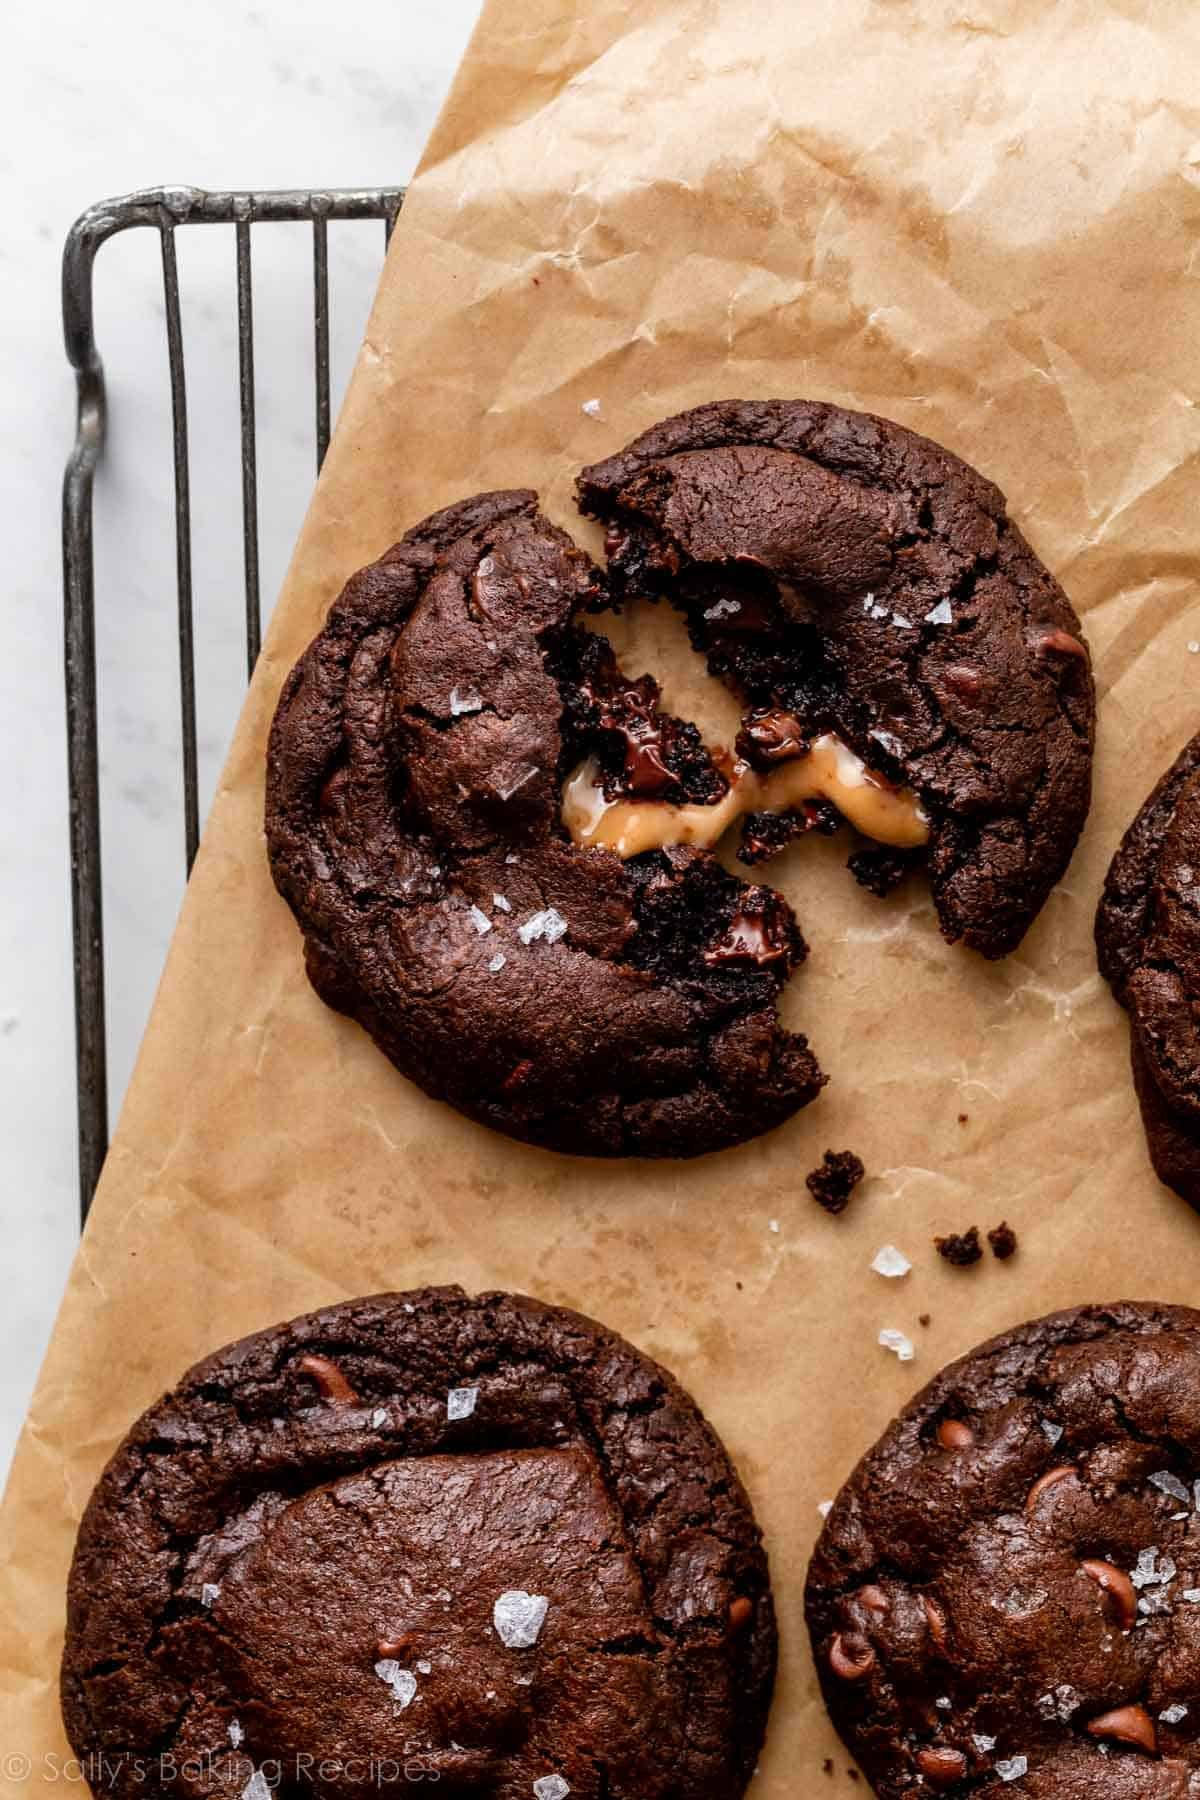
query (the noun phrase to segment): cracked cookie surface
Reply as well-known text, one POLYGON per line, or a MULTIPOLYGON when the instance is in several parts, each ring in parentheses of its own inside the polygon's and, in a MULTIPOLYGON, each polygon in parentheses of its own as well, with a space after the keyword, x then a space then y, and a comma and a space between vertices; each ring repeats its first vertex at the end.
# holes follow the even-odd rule
POLYGON ((405 1076, 481 1123, 552 1149, 603 1155, 692 1156, 740 1142, 779 1124, 818 1092, 824 1079, 805 1039, 780 1028, 775 999, 806 950, 790 908, 774 890, 743 884, 702 851, 678 847, 624 862, 608 850, 575 848, 559 820, 560 785, 569 764, 590 747, 626 788, 640 780, 701 803, 726 786, 690 725, 661 716, 654 682, 623 682, 598 640, 574 622, 603 599, 603 577, 565 535, 540 515, 529 491, 483 495, 434 515, 348 584, 282 690, 268 754, 266 832, 273 877, 304 930, 308 975, 325 1001, 360 1021, 405 1076))
POLYGON ((107 1468, 84 1515, 70 1581, 61 1693, 69 1738, 112 1800, 171 1794, 194 1800, 365 1795, 435 1780, 440 1792, 510 1800, 736 1800, 755 1768, 774 1676, 775 1633, 766 1562, 749 1502, 714 1432, 671 1376, 614 1334, 582 1316, 517 1296, 443 1288, 352 1301, 262 1332, 206 1358, 137 1423, 107 1468))
MULTIPOLYGON (((1000 490, 942 447, 884 419, 804 401, 715 402, 656 425, 618 454, 583 471, 578 484, 581 509, 606 523, 610 581, 617 595, 664 594, 685 611, 696 647, 754 708, 783 709, 809 734, 832 730, 859 755, 916 792, 931 824, 926 863, 943 934, 996 958, 1014 949, 1065 869, 1089 806, 1094 717, 1090 660, 1071 604, 1007 515, 1000 490)), ((873 887, 879 878, 872 864, 861 876, 873 887)))
POLYGON ((1110 866, 1095 923, 1100 968, 1130 1018, 1133 1075, 1153 1166, 1162 1181, 1200 1210, 1200 1031, 1196 1021, 1200 1000, 1200 734, 1190 741, 1151 793, 1125 835, 1110 866))
POLYGON ((1007 1791, 1044 1800, 1185 1800, 1200 1787, 1200 1312, 1128 1301, 1061 1313, 1018 1327, 946 1368, 910 1404, 858 1466, 835 1502, 809 1567, 806 1604, 818 1674, 833 1722, 883 1800, 924 1793, 998 1796, 1007 1791))

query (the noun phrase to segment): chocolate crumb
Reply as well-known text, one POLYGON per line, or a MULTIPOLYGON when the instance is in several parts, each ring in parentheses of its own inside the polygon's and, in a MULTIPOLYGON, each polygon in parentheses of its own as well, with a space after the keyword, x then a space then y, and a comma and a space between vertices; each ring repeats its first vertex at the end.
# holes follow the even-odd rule
POLYGON ((886 898, 901 882, 911 869, 920 862, 921 856, 885 846, 867 848, 856 852, 848 858, 847 866, 857 883, 879 898, 886 898))
POLYGON ((831 1215, 838 1215, 846 1209, 853 1191, 865 1175, 864 1165, 857 1155, 849 1151, 837 1152, 827 1149, 821 1166, 811 1172, 806 1178, 806 1185, 816 1201, 831 1215))
POLYGON ((823 1761, 823 1771, 826 1776, 832 1776, 834 1772, 834 1766, 832 1758, 826 1757, 823 1761))
POLYGON ((923 1313, 919 1315, 919 1324, 924 1328, 928 1328, 931 1323, 931 1314, 927 1313, 923 1313))
POLYGON ((1016 1252, 1018 1245, 1017 1235, 1005 1220, 987 1232, 987 1238, 994 1256, 1000 1260, 1007 1260, 1016 1252))
POLYGON ((958 1113, 958 1121, 959 1125, 965 1125, 968 1121, 968 1114, 964 1112, 958 1113))
POLYGON ((966 1233, 935 1237, 934 1242, 940 1256, 955 1267, 968 1267, 979 1261, 983 1254, 977 1226, 972 1226, 966 1233))

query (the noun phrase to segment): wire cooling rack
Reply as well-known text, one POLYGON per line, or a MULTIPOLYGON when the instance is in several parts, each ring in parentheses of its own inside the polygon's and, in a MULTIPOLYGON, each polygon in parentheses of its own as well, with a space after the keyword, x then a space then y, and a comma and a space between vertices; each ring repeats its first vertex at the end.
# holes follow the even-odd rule
POLYGON ((403 188, 214 193, 187 186, 145 189, 89 208, 70 231, 64 249, 62 287, 65 346, 77 380, 77 432, 64 479, 63 520, 65 661, 76 1026, 77 1106, 81 1215, 85 1218, 108 1146, 108 1114, 93 541, 93 479, 104 449, 107 411, 103 367, 94 332, 93 268, 98 251, 112 236, 135 227, 154 229, 160 238, 172 420, 182 783, 180 796, 186 869, 190 871, 199 836, 196 681, 193 624, 187 385, 176 234, 180 227, 203 224, 232 227, 238 331, 246 663, 252 673, 261 643, 252 252, 253 228, 276 223, 312 223, 314 434, 318 471, 331 434, 328 224, 335 221, 383 221, 386 245, 405 195, 403 188))

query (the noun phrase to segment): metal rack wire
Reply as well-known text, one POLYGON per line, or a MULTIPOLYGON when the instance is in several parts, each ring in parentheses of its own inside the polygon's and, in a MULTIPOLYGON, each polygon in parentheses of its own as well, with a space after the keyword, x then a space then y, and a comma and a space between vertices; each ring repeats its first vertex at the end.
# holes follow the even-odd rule
POLYGON ((93 269, 97 252, 109 238, 132 227, 150 227, 160 238, 172 412, 184 846, 188 872, 197 851, 199 820, 187 389, 176 234, 180 226, 202 224, 234 226, 239 365, 246 652, 248 673, 254 670, 261 638, 251 230, 259 224, 311 222, 313 243, 314 431, 318 472, 328 445, 331 423, 328 228, 330 221, 382 220, 387 243, 405 196, 402 188, 265 192, 210 192, 187 186, 146 189, 92 206, 74 224, 63 247, 62 294, 65 346, 77 380, 77 432, 66 470, 63 495, 64 619, 76 1028, 77 1104, 81 1216, 85 1219, 107 1149, 108 1117, 93 538, 93 479, 104 448, 106 424, 105 374, 95 339, 93 269))

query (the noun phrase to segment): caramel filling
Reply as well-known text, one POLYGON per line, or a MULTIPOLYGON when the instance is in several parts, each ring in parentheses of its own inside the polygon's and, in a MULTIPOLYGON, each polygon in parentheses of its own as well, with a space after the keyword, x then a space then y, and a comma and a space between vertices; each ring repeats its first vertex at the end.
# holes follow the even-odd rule
POLYGON ((874 772, 833 733, 815 738, 806 752, 761 775, 742 760, 734 762, 728 793, 713 804, 676 804, 660 801, 606 799, 602 789, 598 764, 591 757, 579 765, 564 783, 562 819, 576 845, 608 848, 623 858, 674 845, 713 846, 738 818, 752 812, 786 812, 818 798, 830 802, 858 831, 882 843, 901 848, 915 848, 928 842, 929 821, 911 789, 895 787, 874 772))

